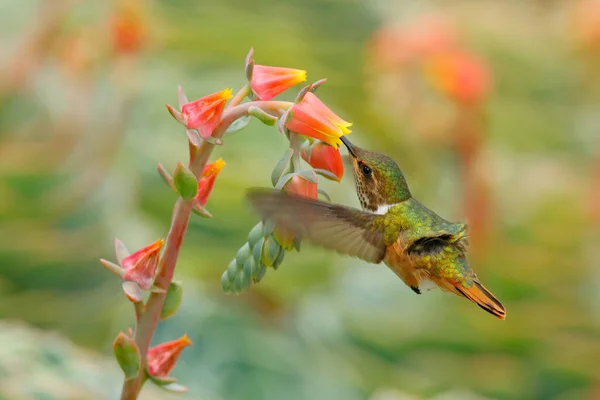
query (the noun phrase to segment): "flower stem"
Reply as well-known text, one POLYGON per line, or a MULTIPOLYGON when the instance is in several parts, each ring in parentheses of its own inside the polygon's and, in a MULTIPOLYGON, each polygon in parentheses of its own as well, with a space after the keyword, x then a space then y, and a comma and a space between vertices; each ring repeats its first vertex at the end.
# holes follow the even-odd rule
MULTIPOLYGON (((146 378, 147 354, 159 319, 169 286, 173 278, 178 257, 187 228, 192 210, 192 201, 185 201, 180 197, 176 203, 173 212, 171 226, 168 234, 164 252, 159 264, 157 276, 154 285, 165 290, 162 292, 152 292, 146 304, 145 310, 138 318, 134 339, 140 351, 142 368, 136 378, 124 381, 120 400, 136 400, 146 378)), ((220 139, 231 124, 237 119, 247 115, 249 107, 253 106, 280 115, 281 110, 286 110, 291 107, 293 103, 281 101, 255 101, 232 106, 223 113, 221 120, 213 132, 213 138, 220 139)), ((203 170, 210 157, 215 145, 204 140, 199 147, 190 144, 190 155, 189 168, 198 179, 201 175, 203 170)), ((238 101, 242 101, 245 96, 241 96, 242 90, 232 100, 240 97, 238 101)))

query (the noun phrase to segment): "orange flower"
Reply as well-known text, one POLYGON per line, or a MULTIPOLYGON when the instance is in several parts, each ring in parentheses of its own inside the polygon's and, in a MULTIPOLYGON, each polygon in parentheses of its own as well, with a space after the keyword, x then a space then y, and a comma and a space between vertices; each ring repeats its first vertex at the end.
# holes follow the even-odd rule
POLYGON ((175 366, 182 350, 186 347, 192 345, 191 341, 185 334, 184 336, 176 340, 164 343, 149 349, 147 357, 148 372, 150 375, 155 377, 166 378, 175 366))
POLYGON ((574 6, 570 30, 572 32, 577 45, 582 49, 592 51, 600 48, 600 1, 596 0, 581 0, 574 6))
POLYGON ((217 176, 222 169, 226 164, 220 157, 219 159, 212 163, 206 165, 204 169, 201 177, 198 183, 198 192, 194 200, 194 203, 204 207, 207 202, 214 185, 217 176))
POLYGON ((488 95, 491 88, 491 77, 488 68, 482 61, 471 54, 461 51, 452 51, 433 57, 426 67, 426 73, 430 79, 433 86, 439 91, 458 102, 466 104, 476 104, 485 100, 488 95))
POLYGON ((219 122, 223 111, 228 100, 232 97, 232 93, 230 89, 226 89, 216 93, 214 93, 183 105, 181 110, 181 114, 185 121, 187 129, 197 129, 203 139, 211 136, 215 127, 219 122))
POLYGON ((313 168, 326 170, 334 174, 339 182, 342 179, 344 171, 344 167, 341 155, 338 150, 323 142, 317 142, 310 146, 310 151, 302 151, 302 158, 310 164, 313 168))
POLYGON ((251 87, 258 100, 270 100, 291 87, 306 80, 306 71, 297 69, 258 65, 254 65, 251 80, 251 87))
POLYGON ((164 244, 164 240, 160 239, 124 258, 121 263, 122 267, 126 270, 123 276, 123 280, 136 282, 143 289, 148 290, 152 286, 157 266, 159 261, 160 251, 164 244))
POLYGON ((352 125, 335 114, 311 92, 308 92, 301 101, 293 106, 291 110, 291 115, 286 124, 287 128, 291 131, 318 139, 336 148, 342 143, 340 137, 349 133, 348 127, 352 125))

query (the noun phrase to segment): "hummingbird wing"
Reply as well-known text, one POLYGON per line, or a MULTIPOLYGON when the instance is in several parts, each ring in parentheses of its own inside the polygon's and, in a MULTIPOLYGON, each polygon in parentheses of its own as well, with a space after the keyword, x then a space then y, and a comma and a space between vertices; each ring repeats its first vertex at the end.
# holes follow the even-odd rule
POLYGON ((377 220, 380 216, 349 207, 323 202, 286 194, 285 192, 261 189, 253 189, 248 192, 247 197, 254 208, 264 220, 272 220, 284 227, 293 231, 295 235, 316 245, 365 260, 372 263, 380 263, 385 256, 386 248, 383 231, 377 228, 377 220))

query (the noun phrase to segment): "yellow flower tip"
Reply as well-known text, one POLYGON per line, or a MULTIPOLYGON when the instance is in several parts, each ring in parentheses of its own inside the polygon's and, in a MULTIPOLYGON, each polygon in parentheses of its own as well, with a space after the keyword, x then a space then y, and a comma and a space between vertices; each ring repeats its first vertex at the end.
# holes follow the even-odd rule
POLYGON ((208 177, 217 174, 223 169, 226 164, 226 162, 221 158, 220 158, 216 160, 216 161, 209 165, 209 167, 204 170, 202 176, 204 177, 208 177))
POLYGON ((307 72, 304 70, 297 70, 297 76, 298 82, 302 82, 306 81, 307 77, 307 72))
POLYGON ((183 334, 185 335, 178 340, 180 340, 182 345, 185 346, 189 346, 193 344, 193 343, 189 338, 187 334, 183 334))
POLYGON ((158 239, 152 244, 152 248, 157 250, 162 248, 165 243, 164 239, 158 239))
POLYGON ((227 88, 220 92, 220 95, 223 100, 228 100, 232 98, 233 97, 232 90, 233 89, 227 88))

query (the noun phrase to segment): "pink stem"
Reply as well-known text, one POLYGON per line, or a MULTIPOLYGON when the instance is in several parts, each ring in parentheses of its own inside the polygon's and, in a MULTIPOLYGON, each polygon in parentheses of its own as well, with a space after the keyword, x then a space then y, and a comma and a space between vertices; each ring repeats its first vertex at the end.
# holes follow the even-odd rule
MULTIPOLYGON (((136 400, 146 378, 145 368, 147 363, 147 353, 160 318, 161 311, 166 297, 166 292, 172 280, 180 250, 187 228, 192 209, 192 201, 185 201, 179 197, 174 208, 171 226, 168 234, 164 252, 158 267, 158 274, 154 282, 155 286, 164 289, 164 292, 152 292, 147 302, 145 311, 139 318, 134 339, 140 351, 142 368, 136 378, 124 381, 120 400, 136 400)), ((212 136, 220 139, 231 124, 237 119, 246 115, 250 106, 256 107, 278 114, 280 110, 290 108, 294 103, 280 101, 255 101, 234 106, 223 113, 220 123, 216 127, 212 136)), ((198 148, 190 144, 190 156, 189 169, 199 178, 215 146, 214 144, 204 141, 198 148)))

